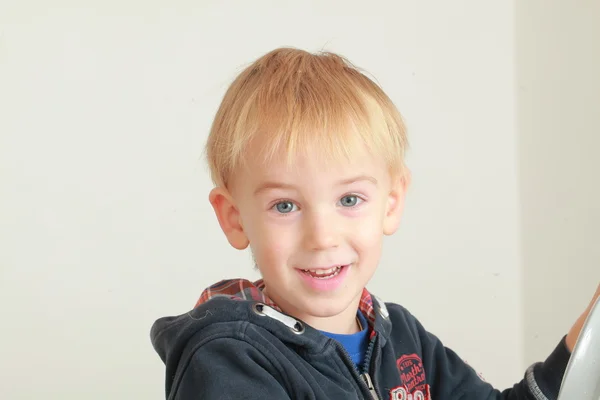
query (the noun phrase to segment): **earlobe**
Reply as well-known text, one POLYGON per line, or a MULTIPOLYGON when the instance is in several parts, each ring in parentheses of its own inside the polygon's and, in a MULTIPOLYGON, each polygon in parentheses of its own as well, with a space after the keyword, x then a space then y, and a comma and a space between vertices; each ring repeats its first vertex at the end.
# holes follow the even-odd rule
POLYGON ((388 202, 384 219, 383 229, 383 233, 388 236, 394 234, 397 230, 399 226, 404 209, 405 197, 410 181, 410 173, 406 172, 403 176, 395 180, 392 185, 388 198, 388 202))
POLYGON ((216 187, 209 193, 209 199, 219 223, 229 242, 233 247, 239 250, 247 249, 249 242, 241 223, 239 212, 233 201, 233 199, 230 194, 226 189, 220 187, 216 187))

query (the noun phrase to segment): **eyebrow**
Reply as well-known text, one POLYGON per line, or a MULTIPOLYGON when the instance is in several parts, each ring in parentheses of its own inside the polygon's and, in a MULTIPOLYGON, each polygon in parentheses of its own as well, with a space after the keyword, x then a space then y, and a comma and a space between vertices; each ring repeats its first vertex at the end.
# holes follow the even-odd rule
MULTIPOLYGON (((276 189, 287 189, 289 190, 297 188, 292 184, 283 183, 279 182, 265 182, 256 189, 254 193, 255 195, 267 190, 276 189)), ((376 186, 378 183, 377 179, 371 176, 366 175, 362 175, 342 180, 337 183, 336 186, 343 186, 363 181, 369 182, 376 186)))

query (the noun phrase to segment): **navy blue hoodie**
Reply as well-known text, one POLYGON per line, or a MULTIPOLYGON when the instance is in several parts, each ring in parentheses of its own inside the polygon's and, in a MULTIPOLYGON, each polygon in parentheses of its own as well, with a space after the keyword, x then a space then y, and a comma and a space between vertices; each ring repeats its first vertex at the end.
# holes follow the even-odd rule
POLYGON ((416 318, 400 305, 382 302, 364 289, 359 310, 366 316, 370 326, 370 341, 364 364, 358 369, 341 345, 303 322, 285 314, 262 293, 262 280, 255 283, 244 280, 228 280, 217 283, 206 290, 192 311, 179 316, 161 318, 154 323, 151 332, 151 342, 166 366, 166 398, 176 400, 211 399, 312 399, 469 400, 504 399, 555 400, 570 356, 564 337, 547 359, 528 368, 522 380, 511 388, 499 391, 479 377, 477 373, 434 335, 426 331, 416 318))

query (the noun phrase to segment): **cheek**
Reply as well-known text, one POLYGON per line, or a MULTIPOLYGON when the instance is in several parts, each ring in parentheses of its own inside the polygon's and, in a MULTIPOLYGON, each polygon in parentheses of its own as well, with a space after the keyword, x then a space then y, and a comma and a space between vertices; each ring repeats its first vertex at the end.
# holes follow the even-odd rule
POLYGON ((378 208, 368 215, 365 215, 355 226, 359 227, 354 229, 352 235, 355 247, 360 251, 366 251, 371 252, 380 248, 382 244, 383 232, 383 211, 378 208))
POLYGON ((356 231, 355 238, 355 242, 358 247, 364 250, 369 250, 380 246, 382 241, 382 228, 380 223, 374 223, 370 224, 365 224, 361 225, 360 229, 356 231))
POLYGON ((265 280, 269 280, 274 277, 280 277, 285 273, 286 267, 289 263, 290 253, 285 246, 276 242, 270 244, 262 242, 260 246, 252 247, 254 258, 262 276, 265 280))
POLYGON ((274 226, 267 224, 261 223, 253 225, 253 230, 248 231, 248 236, 252 250, 257 261, 261 266, 276 265, 284 263, 291 254, 294 243, 294 237, 290 235, 290 230, 280 226, 274 226))

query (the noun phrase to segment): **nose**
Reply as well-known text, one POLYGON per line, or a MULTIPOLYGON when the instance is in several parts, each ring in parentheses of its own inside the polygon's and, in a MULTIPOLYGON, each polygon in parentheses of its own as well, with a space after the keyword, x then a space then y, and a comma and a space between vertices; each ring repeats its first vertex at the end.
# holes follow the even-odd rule
POLYGON ((305 247, 309 250, 315 251, 328 249, 338 247, 341 235, 340 234, 340 226, 338 221, 336 221, 332 213, 324 212, 314 212, 309 215, 305 215, 306 219, 303 228, 304 232, 303 232, 305 247))

